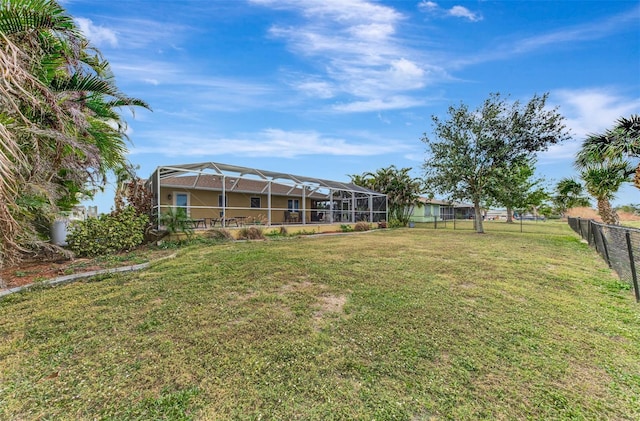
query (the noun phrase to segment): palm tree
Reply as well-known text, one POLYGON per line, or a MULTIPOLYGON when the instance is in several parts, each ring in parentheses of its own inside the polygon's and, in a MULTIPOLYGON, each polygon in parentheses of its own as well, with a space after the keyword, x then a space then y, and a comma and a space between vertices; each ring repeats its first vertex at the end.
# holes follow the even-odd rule
MULTIPOLYGON (((577 163, 580 167, 584 167, 595 161, 612 160, 623 160, 636 159, 640 158, 640 115, 632 115, 628 118, 622 118, 618 119, 613 129, 607 131, 603 134, 590 135, 585 141, 577 158, 577 163)), ((631 174, 636 173, 633 182, 636 188, 640 188, 640 160, 631 174)))
POLYGON ((557 211, 563 216, 569 208, 577 207, 590 206, 589 199, 583 195, 583 187, 581 183, 571 178, 563 178, 556 184, 556 195, 552 198, 557 211))
POLYGON ((409 175, 410 168, 397 169, 393 164, 390 167, 378 169, 375 173, 368 172, 361 175, 350 175, 352 183, 386 194, 388 198, 389 214, 390 219, 395 219, 405 226, 408 224, 412 209, 417 204, 419 196, 424 190, 422 181, 409 175))
POLYGON ((597 201, 598 212, 604 223, 614 225, 619 225, 619 219, 617 213, 610 202, 615 196, 623 182, 628 181, 628 175, 633 169, 627 161, 605 161, 604 163, 591 165, 583 169, 581 173, 581 177, 585 182, 586 189, 597 201))
POLYGON ((12 0, 0 2, 0 70, 4 76, 0 85, 0 204, 0 263, 15 260, 20 246, 37 247, 45 244, 37 237, 35 219, 48 219, 60 208, 69 207, 78 202, 78 195, 87 191, 87 185, 104 185, 107 172, 126 166, 126 125, 116 110, 121 107, 148 106, 142 101, 127 97, 117 89, 107 61, 84 38, 71 18, 55 0, 12 0), (15 191, 19 188, 21 194, 18 201, 15 191))
POLYGON ((609 130, 602 134, 594 134, 587 137, 576 157, 575 165, 580 171, 588 192, 597 199, 599 213, 605 222, 614 224, 618 223, 617 215, 609 202, 623 183, 631 181, 630 176, 635 173, 634 185, 640 189, 640 163, 634 164, 629 160, 640 158, 640 116, 633 115, 629 118, 620 118, 613 129, 609 130))

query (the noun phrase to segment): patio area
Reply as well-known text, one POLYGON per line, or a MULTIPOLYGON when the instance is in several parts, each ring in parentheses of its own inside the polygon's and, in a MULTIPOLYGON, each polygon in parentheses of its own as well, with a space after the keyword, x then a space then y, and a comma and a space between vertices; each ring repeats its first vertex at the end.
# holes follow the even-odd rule
POLYGON ((250 225, 266 226, 353 223, 361 221, 378 222, 387 220, 387 195, 349 183, 224 164, 208 162, 204 163, 158 167, 147 182, 154 196, 154 211, 157 216, 179 208, 184 210, 194 229, 208 229, 216 227, 240 227, 250 225))

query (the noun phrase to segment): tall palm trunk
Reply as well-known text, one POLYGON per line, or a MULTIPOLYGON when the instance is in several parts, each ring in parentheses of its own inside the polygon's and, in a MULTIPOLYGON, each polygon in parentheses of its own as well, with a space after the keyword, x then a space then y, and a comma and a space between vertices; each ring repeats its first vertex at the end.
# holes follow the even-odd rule
POLYGON ((610 201, 604 197, 598 197, 597 202, 598 212, 602 219, 604 223, 611 225, 619 225, 619 218, 616 211, 611 205, 610 201))

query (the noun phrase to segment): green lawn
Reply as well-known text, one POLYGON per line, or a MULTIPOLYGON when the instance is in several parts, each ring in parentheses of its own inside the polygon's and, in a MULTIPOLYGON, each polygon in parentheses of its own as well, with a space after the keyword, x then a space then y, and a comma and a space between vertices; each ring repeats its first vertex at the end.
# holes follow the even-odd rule
POLYGON ((598 256, 563 224, 538 224, 543 227, 532 233, 491 231, 481 236, 465 230, 402 229, 273 241, 194 245, 179 251, 176 259, 161 261, 146 271, 112 276, 10 296, 0 302, 0 419, 209 419, 306 419, 408 419, 640 419, 640 309, 627 285, 620 283, 598 256))
POLYGON ((639 229, 640 227, 640 221, 625 221, 621 222, 621 224, 622 226, 634 228, 639 229))

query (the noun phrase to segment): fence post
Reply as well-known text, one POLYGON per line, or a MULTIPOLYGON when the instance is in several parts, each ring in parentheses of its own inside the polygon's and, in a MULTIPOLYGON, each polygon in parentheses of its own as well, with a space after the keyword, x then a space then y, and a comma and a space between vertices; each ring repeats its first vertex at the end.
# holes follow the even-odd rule
POLYGON ((636 302, 640 302, 640 291, 638 287, 638 282, 636 272, 635 265, 632 248, 630 232, 626 231, 626 239, 630 263, 630 267, 632 275, 633 284, 636 300, 636 302))
POLYGON ((581 218, 579 217, 577 217, 577 223, 578 231, 582 239, 584 239, 584 237, 582 225, 581 218))
POLYGON ((607 263, 610 268, 612 267, 609 255, 608 248, 606 242, 606 238, 604 234, 604 230, 602 226, 600 229, 600 234, 602 241, 603 246, 606 258, 607 263))

